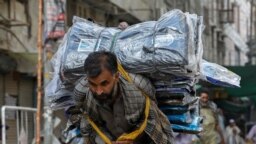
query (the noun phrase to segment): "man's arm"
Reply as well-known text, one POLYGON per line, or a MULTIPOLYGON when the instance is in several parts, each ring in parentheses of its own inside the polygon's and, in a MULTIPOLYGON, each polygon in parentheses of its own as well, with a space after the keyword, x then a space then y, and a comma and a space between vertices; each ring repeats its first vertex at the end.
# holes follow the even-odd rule
POLYGON ((256 134, 256 125, 254 125, 250 130, 247 136, 246 135, 246 139, 250 140, 254 139, 253 138, 256 134))
POLYGON ((150 99, 156 102, 155 92, 155 88, 154 87, 149 79, 143 76, 142 75, 129 73, 129 75, 137 88, 138 88, 149 96, 150 99))

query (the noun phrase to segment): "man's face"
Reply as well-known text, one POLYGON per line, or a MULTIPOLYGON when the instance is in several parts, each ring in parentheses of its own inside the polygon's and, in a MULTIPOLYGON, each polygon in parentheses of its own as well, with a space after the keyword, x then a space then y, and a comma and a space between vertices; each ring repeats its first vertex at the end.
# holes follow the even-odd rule
POLYGON ((235 125, 235 123, 233 122, 229 124, 231 125, 229 126, 234 127, 235 125))
POLYGON ((201 93, 200 97, 200 101, 205 104, 206 103, 208 102, 209 98, 208 94, 206 93, 201 93))
POLYGON ((109 70, 105 69, 102 69, 102 71, 100 75, 96 77, 92 78, 88 77, 89 87, 93 94, 96 99, 102 102, 105 100, 110 99, 113 91, 114 87, 118 81, 119 77, 119 75, 118 73, 112 74, 109 70))
POLYGON ((128 27, 128 23, 126 22, 121 22, 120 24, 119 22, 118 28, 122 30, 126 29, 128 27))

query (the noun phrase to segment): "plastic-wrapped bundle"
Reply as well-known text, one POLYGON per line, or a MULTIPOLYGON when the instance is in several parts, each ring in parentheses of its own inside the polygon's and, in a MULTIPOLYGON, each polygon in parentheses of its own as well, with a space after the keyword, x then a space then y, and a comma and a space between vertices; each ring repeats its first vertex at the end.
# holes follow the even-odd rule
POLYGON ((67 36, 68 37, 66 46, 63 53, 62 60, 61 60, 63 64, 61 68, 62 73, 63 71, 63 76, 69 80, 75 77, 75 81, 76 79, 84 75, 84 71, 83 67, 84 61, 87 57, 89 53, 96 51, 103 50, 109 51, 112 45, 112 39, 116 33, 121 31, 115 28, 106 28, 93 23, 84 19, 76 17, 74 17, 73 22, 74 23, 70 30, 70 31, 67 36))
POLYGON ((137 24, 129 27, 123 31, 121 31, 115 28, 106 28, 86 20, 76 17, 73 20, 73 25, 67 35, 66 46, 62 53, 63 55, 61 59, 62 64, 60 68, 65 78, 65 80, 74 81, 83 75, 83 65, 84 61, 90 52, 104 50, 115 52, 120 61, 127 71, 133 73, 151 73, 155 72, 172 74, 182 76, 194 76, 199 74, 199 62, 202 56, 201 34, 203 29, 202 18, 192 14, 184 13, 179 10, 174 10, 165 14, 157 21, 150 21, 137 24))
POLYGON ((62 87, 62 83, 60 79, 59 80, 59 75, 54 75, 53 79, 51 80, 45 88, 45 95, 48 99, 49 105, 52 109, 61 109, 66 107, 73 106, 75 104, 73 98, 72 99, 73 93, 73 89, 68 89, 64 87, 62 87))
POLYGON ((191 116, 189 112, 185 112, 187 113, 177 114, 167 115, 167 117, 170 122, 170 123, 175 124, 188 124, 192 122, 192 120, 191 116))
POLYGON ((62 141, 66 143, 73 144, 84 144, 85 142, 84 143, 84 138, 82 136, 81 132, 79 128, 76 127, 68 131, 63 132, 61 139, 60 137, 61 141, 62 141))
POLYGON ((171 102, 175 100, 175 102, 182 100, 182 104, 181 102, 180 105, 183 105, 191 103, 195 98, 195 93, 194 86, 197 81, 197 80, 193 78, 189 78, 183 77, 172 76, 172 78, 164 80, 158 80, 154 81, 154 85, 156 89, 156 96, 159 102, 163 104, 167 104, 167 102, 165 101, 171 102))
POLYGON ((176 114, 180 114, 184 113, 188 111, 188 106, 186 106, 188 105, 184 106, 180 105, 182 106, 161 106, 159 107, 163 113, 167 114, 165 115, 176 114))
POLYGON ((202 131, 202 127, 201 125, 202 121, 202 117, 200 117, 199 106, 199 100, 197 97, 197 99, 193 104, 189 105, 189 108, 188 108, 191 115, 191 122, 189 123, 172 123, 172 127, 173 131, 177 132, 194 133, 196 134, 201 132, 202 131))
POLYGON ((216 85, 227 87, 240 87, 240 83, 241 77, 238 75, 234 73, 226 68, 215 63, 208 62, 204 60, 203 59, 201 66, 201 73, 200 77, 201 79, 216 85))
MULTIPOLYGON (((199 67, 198 63, 202 54, 202 46, 200 45, 201 41, 201 35, 203 27, 202 22, 202 18, 195 15, 191 15, 187 13, 184 13, 178 10, 173 10, 163 15, 156 23, 153 33, 149 32, 147 37, 151 37, 152 45, 148 45, 149 43, 143 46, 139 40, 139 42, 135 41, 135 42, 128 45, 122 45, 122 47, 117 47, 115 51, 121 62, 127 70, 136 73, 160 72, 167 73, 177 74, 176 72, 177 68, 178 70, 186 68, 183 74, 187 76, 192 75, 193 76, 199 72, 199 67), (144 47, 136 47, 136 49, 132 47, 137 42, 144 47), (181 66, 181 68, 178 67, 181 66)), ((124 33, 131 30, 128 27, 124 32, 124 33)))
POLYGON ((192 133, 197 134, 201 132, 203 130, 200 123, 201 123, 202 119, 201 117, 197 116, 193 118, 192 117, 192 122, 189 124, 173 124, 171 125, 174 132, 179 132, 192 133))

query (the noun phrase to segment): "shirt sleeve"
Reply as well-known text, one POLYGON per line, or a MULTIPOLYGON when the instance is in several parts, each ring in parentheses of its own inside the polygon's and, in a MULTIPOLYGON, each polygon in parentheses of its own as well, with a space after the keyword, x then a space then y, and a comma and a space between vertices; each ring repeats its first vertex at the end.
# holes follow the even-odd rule
POLYGON ((87 92, 88 94, 89 88, 87 77, 82 77, 78 82, 75 87, 73 93, 73 98, 75 102, 76 107, 81 108, 86 97, 87 92))
POLYGON ((247 136, 248 139, 252 139, 254 136, 256 132, 256 125, 254 125, 250 130, 247 136))
POLYGON ((145 93, 151 98, 149 99, 156 101, 155 94, 155 89, 150 80, 147 78, 143 76, 142 75, 129 73, 129 75, 132 79, 136 87, 143 91, 145 93))

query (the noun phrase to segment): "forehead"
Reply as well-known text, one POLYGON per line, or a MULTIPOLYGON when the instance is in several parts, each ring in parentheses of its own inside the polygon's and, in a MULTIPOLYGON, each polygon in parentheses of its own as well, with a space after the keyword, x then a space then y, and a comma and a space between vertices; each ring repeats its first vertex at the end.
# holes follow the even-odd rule
POLYGON ((94 83, 97 84, 102 82, 103 81, 108 81, 112 80, 113 76, 113 74, 108 70, 104 68, 105 69, 102 69, 101 73, 96 77, 88 77, 88 79, 89 81, 94 83))
POLYGON ((203 91, 200 95, 200 97, 208 98, 208 94, 204 92, 203 91))

